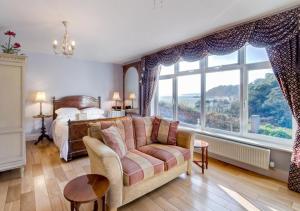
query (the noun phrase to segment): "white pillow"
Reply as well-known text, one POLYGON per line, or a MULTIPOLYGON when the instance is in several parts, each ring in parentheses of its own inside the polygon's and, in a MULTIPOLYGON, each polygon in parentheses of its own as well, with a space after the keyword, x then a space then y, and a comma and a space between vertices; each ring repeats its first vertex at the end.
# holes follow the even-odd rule
POLYGON ((79 111, 82 113, 86 113, 88 115, 104 115, 104 110, 103 110, 99 108, 86 108, 79 111))
POLYGON ((95 119, 104 118, 104 110, 103 110, 99 108, 86 108, 81 110, 80 109, 81 114, 85 114, 88 120, 89 119, 95 119))
POLYGON ((68 119, 69 120, 76 120, 77 113, 78 114, 81 112, 76 108, 60 108, 61 109, 57 109, 55 112, 57 115, 57 119, 62 120, 68 119))
POLYGON ((88 121, 89 120, 94 119, 98 119, 107 118, 103 115, 99 114, 90 114, 88 115, 87 116, 88 121))

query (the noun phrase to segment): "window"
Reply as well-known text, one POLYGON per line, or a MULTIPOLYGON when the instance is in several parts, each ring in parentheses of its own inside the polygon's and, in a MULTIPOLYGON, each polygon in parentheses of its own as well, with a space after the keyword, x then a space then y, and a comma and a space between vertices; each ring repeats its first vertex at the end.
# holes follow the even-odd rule
POLYGON ((160 71, 160 75, 162 76, 163 75, 167 75, 174 74, 174 65, 169 65, 171 66, 161 66, 160 71))
POLYGON ((227 71, 221 71, 210 73, 206 73, 206 95, 205 101, 206 127, 229 131, 236 132, 240 132, 240 90, 240 70, 231 70, 227 71))
POLYGON ((199 61, 193 62, 188 62, 182 61, 180 62, 179 63, 179 70, 180 72, 187 71, 195 70, 199 69, 200 62, 199 61))
POLYGON ((172 95, 173 89, 172 79, 166 79, 164 80, 160 80, 159 83, 158 87, 159 97, 159 115, 162 117, 172 119, 173 117, 173 93, 172 95))
POLYGON ((200 81, 200 74, 192 74, 194 75, 190 75, 178 76, 177 81, 178 79, 178 92, 177 90, 178 96, 178 120, 184 123, 195 125, 199 127, 200 125, 200 107, 201 97, 200 99, 201 94, 200 93, 201 87, 199 83, 200 81))
POLYGON ((276 78, 274 74, 265 49, 247 45, 239 50, 230 54, 220 56, 210 55, 199 61, 190 62, 182 61, 168 67, 161 66, 161 70, 159 78, 159 87, 156 95, 155 112, 157 114, 170 119, 179 120, 182 125, 197 128, 203 131, 210 131, 214 133, 224 133, 236 136, 253 138, 257 140, 278 141, 285 142, 292 139, 293 129, 292 115, 286 101, 283 96, 276 78))
POLYGON ((238 53, 236 50, 236 52, 226 55, 218 56, 220 55, 212 55, 208 57, 208 67, 220 66, 222 65, 237 64, 238 62, 238 53))
POLYGON ((250 45, 247 45, 246 48, 246 54, 247 54, 246 58, 246 62, 247 64, 251 63, 255 63, 269 61, 267 53, 265 49, 266 48, 256 48, 250 45))
POLYGON ((248 132, 250 133, 259 134, 281 138, 292 139, 292 116, 290 110, 286 101, 283 96, 279 86, 272 69, 262 69, 260 70, 253 70, 248 72, 248 132))

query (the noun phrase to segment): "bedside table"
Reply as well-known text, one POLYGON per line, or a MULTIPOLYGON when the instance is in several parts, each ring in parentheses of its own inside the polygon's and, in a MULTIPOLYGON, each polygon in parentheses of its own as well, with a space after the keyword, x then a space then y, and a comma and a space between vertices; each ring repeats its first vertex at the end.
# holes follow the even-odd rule
POLYGON ((118 117, 122 117, 125 116, 125 110, 113 110, 109 111, 107 116, 110 118, 118 117))
POLYGON ((139 111, 139 109, 137 108, 133 108, 135 109, 125 109, 125 112, 126 116, 132 116, 130 117, 140 116, 139 111))
POLYGON ((42 123, 41 132, 41 134, 36 142, 34 143, 35 145, 39 143, 44 138, 48 139, 49 141, 51 140, 49 136, 49 135, 46 134, 46 130, 44 120, 46 119, 44 118, 49 118, 53 116, 51 115, 47 115, 39 114, 41 115, 36 115, 32 117, 36 119, 41 119, 42 123))

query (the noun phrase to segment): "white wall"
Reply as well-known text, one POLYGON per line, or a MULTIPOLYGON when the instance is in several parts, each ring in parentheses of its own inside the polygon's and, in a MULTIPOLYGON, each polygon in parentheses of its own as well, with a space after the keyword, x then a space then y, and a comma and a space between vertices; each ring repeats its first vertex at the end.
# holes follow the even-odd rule
MULTIPOLYGON (((120 65, 80 60, 72 58, 66 58, 62 56, 33 53, 25 53, 28 57, 25 87, 26 85, 25 94, 26 101, 25 114, 25 131, 27 139, 35 138, 38 134, 40 129, 40 121, 32 119, 32 116, 39 113, 39 104, 34 101, 34 96, 37 90, 45 91, 49 102, 43 103, 43 113, 51 114, 52 110, 51 97, 54 96, 57 98, 70 95, 87 95, 96 97, 101 95, 102 101, 102 107, 106 110, 111 109, 111 99, 113 91, 118 91, 123 94, 122 74, 123 76, 122 68, 120 65)), ((50 123, 48 119, 47 124, 48 130, 50 123)))

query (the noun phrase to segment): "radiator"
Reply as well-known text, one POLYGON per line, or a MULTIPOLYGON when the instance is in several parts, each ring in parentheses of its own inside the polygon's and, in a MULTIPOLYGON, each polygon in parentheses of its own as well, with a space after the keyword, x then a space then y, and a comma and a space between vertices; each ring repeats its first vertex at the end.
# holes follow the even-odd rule
POLYGON ((210 154, 211 153, 225 157, 230 159, 248 164, 254 166, 265 169, 269 169, 270 155, 270 149, 263 148, 240 143, 223 139, 207 136, 201 136, 201 140, 206 140, 209 144, 208 150, 210 154))

